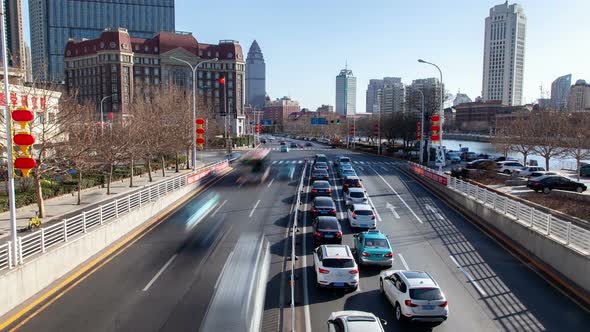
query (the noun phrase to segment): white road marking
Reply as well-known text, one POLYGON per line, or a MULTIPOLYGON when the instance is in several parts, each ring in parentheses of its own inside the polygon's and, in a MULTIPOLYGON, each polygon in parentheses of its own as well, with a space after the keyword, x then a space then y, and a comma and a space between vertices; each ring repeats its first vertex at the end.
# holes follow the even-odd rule
POLYGON ((410 207, 406 202, 397 192, 377 171, 373 168, 369 166, 382 180, 394 193, 401 201, 410 211, 414 216, 420 223, 424 223, 423 222, 418 216, 410 207))
POLYGON ((396 210, 395 206, 394 206, 388 202, 386 204, 386 208, 390 210, 394 216, 398 219, 400 219, 400 217, 396 210))
POLYGON ((387 168, 384 166, 380 166, 383 170, 387 171, 387 168))
MULTIPOLYGON (((303 273, 304 300, 303 306, 304 304, 305 327, 306 331, 310 332, 312 331, 311 326, 311 322, 309 306, 308 282, 307 273, 303 273)), ((307 211, 308 204, 309 198, 309 191, 306 190, 306 194, 304 208, 303 212, 307 211)), ((307 255, 305 252, 303 255, 303 267, 307 269, 307 255)), ((303 247, 306 252, 307 250, 306 237, 304 234, 303 239, 303 247)), ((308 181, 307 186, 309 187, 311 184, 311 168, 310 166, 308 181)), ((307 213, 303 213, 303 225, 307 225, 306 224, 307 213)))
POLYGON ((250 219, 252 217, 255 211, 255 210, 261 201, 262 200, 258 200, 252 209, 249 215, 250 219))
POLYGON ((382 220, 382 219, 379 214, 369 195, 368 196, 368 192, 366 195, 369 202, 369 203, 373 209, 374 213, 375 212, 377 219, 378 222, 381 222, 382 220))
POLYGON ((426 204, 426 208, 435 214, 439 220, 444 220, 444 218, 435 208, 428 204, 426 204))
POLYGON ((357 166, 357 168, 363 171, 364 171, 364 168, 361 166, 357 166))
POLYGON ((144 292, 146 292, 151 286, 159 277, 168 267, 175 259, 177 256, 177 254, 174 254, 164 265, 156 274, 150 281, 143 289, 144 292))
POLYGON ((281 164, 285 161, 281 160, 277 163, 280 164, 281 164))
POLYGON ((269 183, 267 186, 267 188, 270 188, 275 179, 273 178, 269 183))
POLYGON ((298 163, 298 164, 302 164, 303 162, 303 160, 299 160, 298 163))
POLYGON ((212 215, 212 217, 216 215, 221 208, 227 203, 227 200, 224 200, 215 210, 212 214, 211 217, 212 215))
POLYGON ((454 256, 451 255, 449 256, 453 262, 457 267, 467 278, 474 286, 480 294, 480 295, 484 297, 488 295, 487 294, 478 284, 472 277, 457 261, 454 257, 454 256))
POLYGON ((365 163, 365 161, 360 161, 360 163, 364 165, 365 163))
POLYGON ((398 253, 398 256, 403 265, 406 270, 410 270, 409 266, 401 253, 398 253))
POLYGON ((273 163, 271 164, 276 164, 278 162, 275 160, 271 162, 273 163))

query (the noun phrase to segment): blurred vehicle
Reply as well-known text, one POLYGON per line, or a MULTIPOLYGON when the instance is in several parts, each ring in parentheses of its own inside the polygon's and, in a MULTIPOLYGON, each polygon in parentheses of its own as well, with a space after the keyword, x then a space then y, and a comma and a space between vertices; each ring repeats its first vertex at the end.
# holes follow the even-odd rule
POLYGON ((488 159, 477 159, 466 164, 465 168, 470 169, 480 169, 495 170, 497 165, 495 161, 488 159))
POLYGON ((295 170, 295 165, 291 164, 285 164, 287 165, 283 165, 280 167, 278 175, 279 179, 287 179, 292 180, 294 176, 295 170))
POLYGON ((286 141, 280 141, 280 143, 279 143, 281 146, 286 145, 286 141))
POLYGON ((314 137, 309 140, 311 141, 318 141, 318 139, 314 137))
POLYGON ((230 161, 232 161, 238 159, 242 156, 241 153, 234 152, 230 154, 228 154, 224 157, 230 161))
POLYGON ((517 159, 512 157, 500 156, 494 159, 495 162, 510 161, 517 161, 517 159))
POLYGON ((314 169, 312 172, 311 176, 312 182, 315 182, 317 180, 329 180, 329 175, 327 170, 323 169, 314 169))
POLYGON ((323 162, 327 164, 328 162, 328 160, 325 154, 316 154, 314 157, 314 163, 319 162, 323 162))
POLYGON ((340 139, 340 138, 335 137, 337 138, 332 138, 329 142, 329 143, 332 148, 336 148, 342 144, 342 143, 340 139))
MULTIPOLYGON (((338 177, 341 178, 345 177, 344 176, 343 174, 344 172, 345 171, 350 171, 355 172, 351 164, 344 164, 339 167, 338 167, 336 172, 338 177)), ((347 173, 350 174, 350 172, 347 173)), ((356 173, 355 174, 356 176, 356 173)))
POLYGON ((314 170, 321 169, 326 170, 326 172, 329 168, 328 164, 326 162, 316 161, 318 162, 314 163, 313 168, 314 170))
POLYGON ((312 197, 321 196, 331 196, 331 190, 330 185, 328 181, 318 180, 313 183, 311 191, 312 197))
POLYGON ((314 218, 318 216, 336 216, 336 205, 331 197, 319 196, 321 197, 315 197, 312 202, 311 213, 314 218))
POLYGON ((289 152, 289 147, 286 145, 281 145, 280 148, 280 152, 289 152))
POLYGON ((548 171, 535 171, 537 172, 533 172, 527 177, 530 179, 532 179, 547 175, 560 175, 556 172, 548 171))
POLYGON ((376 228, 377 225, 376 220, 376 216, 371 206, 367 204, 352 204, 347 207, 347 218, 350 224, 350 228, 367 228, 369 229, 376 228))
POLYGON ((264 139, 262 139, 259 141, 263 144, 267 144, 267 140, 263 138, 264 139))
POLYGON ((502 173, 507 174, 511 174, 515 171, 524 167, 520 162, 510 161, 505 161, 501 162, 497 162, 496 164, 497 166, 496 171, 502 173))
POLYGON ((344 194, 346 205, 354 204, 356 203, 365 204, 368 202, 368 198, 364 189, 365 188, 349 188, 347 192, 345 193, 344 194))
POLYGON ((315 249, 313 254, 314 266, 318 287, 341 288, 354 290, 358 289, 359 275, 358 267, 354 259, 350 248, 346 245, 336 245, 322 245, 315 249))
POLYGON ((305 147, 313 147, 313 144, 310 142, 306 142, 305 145, 305 147))
POLYGON ((575 181, 563 176, 557 175, 551 176, 544 176, 537 178, 531 179, 527 181, 527 187, 535 191, 536 192, 541 191, 545 193, 549 193, 554 189, 571 191, 575 191, 579 193, 587 190, 587 186, 583 183, 575 181))
POLYGON ((473 161, 477 159, 478 159, 478 154, 474 152, 463 152, 461 155, 461 159, 470 162, 468 161, 473 161))
POLYGON ((421 271, 393 270, 382 271, 380 278, 380 290, 394 307, 395 317, 400 322, 407 320, 414 322, 425 322, 434 323, 438 325, 448 319, 448 302, 438 283, 428 273, 421 271))
POLYGON ((452 163, 460 163, 461 161, 461 153, 459 152, 448 152, 446 156, 446 160, 452 163))
POLYGON ((351 160, 349 157, 343 156, 338 156, 334 161, 334 165, 335 167, 339 167, 343 165, 343 164, 347 164, 351 165, 351 160))
POLYGON ((381 319, 369 312, 355 311, 349 310, 347 311, 340 311, 331 313, 328 322, 328 328, 329 332, 355 332, 359 331, 366 332, 384 332, 383 326, 388 325, 385 320, 381 319))
POLYGON ((542 167, 536 166, 528 166, 514 171, 515 175, 523 177, 529 177, 533 172, 544 171, 546 170, 542 167))
POLYGON ((251 150, 242 156, 239 160, 239 165, 235 170, 239 174, 237 180, 238 183, 261 183, 265 181, 270 174, 270 149, 265 149, 261 148, 259 149, 251 150))
POLYGON ((341 244, 342 240, 342 231, 341 226, 338 220, 335 216, 320 216, 315 218, 313 222, 313 241, 314 247, 324 244, 330 243, 341 244))
POLYGON ((347 192, 349 188, 362 188, 361 180, 356 176, 348 176, 343 178, 343 192, 347 192))
POLYGON ((583 176, 590 176, 590 164, 582 164, 580 167, 580 175, 583 176))
POLYGON ((375 265, 389 267, 393 265, 394 258, 391 246, 387 236, 378 230, 370 230, 356 234, 354 234, 354 241, 355 251, 359 265, 375 265))
POLYGON ((299 147, 297 143, 291 142, 293 143, 290 143, 289 147, 291 148, 295 148, 295 149, 299 147))

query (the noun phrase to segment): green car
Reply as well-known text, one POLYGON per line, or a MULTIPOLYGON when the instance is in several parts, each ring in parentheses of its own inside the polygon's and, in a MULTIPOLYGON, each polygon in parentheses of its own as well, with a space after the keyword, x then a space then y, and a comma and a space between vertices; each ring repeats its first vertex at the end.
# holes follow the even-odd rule
POLYGON ((343 164, 341 167, 337 168, 337 176, 339 177, 343 177, 343 172, 346 171, 352 171, 354 172, 352 165, 348 164, 343 164))
POLYGON ((354 235, 355 240, 354 241, 355 251, 359 265, 375 265, 390 268, 393 264, 393 252, 387 235, 378 230, 374 229, 363 232, 354 235))
POLYGON ((289 152, 289 149, 287 145, 281 145, 280 148, 280 152, 289 152))

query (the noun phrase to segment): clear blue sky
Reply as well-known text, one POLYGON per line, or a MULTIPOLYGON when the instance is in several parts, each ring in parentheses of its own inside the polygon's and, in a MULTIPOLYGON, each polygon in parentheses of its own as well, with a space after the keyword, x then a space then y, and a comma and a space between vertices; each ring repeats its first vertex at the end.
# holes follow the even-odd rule
MULTIPOLYGON (((365 91, 369 79, 387 76, 400 76, 405 83, 411 83, 411 79, 438 76, 434 68, 417 63, 416 59, 422 58, 438 64, 442 68, 447 89, 454 94, 460 89, 473 99, 481 94, 484 22, 490 7, 503 1, 473 0, 431 0, 413 1, 391 0, 364 1, 354 0, 303 0, 291 1, 269 0, 236 0, 210 1, 176 0, 176 29, 183 31, 191 31, 200 42, 215 43, 221 39, 234 39, 240 41, 245 55, 253 39, 257 39, 263 51, 267 68, 267 91, 272 98, 288 95, 301 102, 302 106, 313 110, 322 104, 334 104, 335 88, 335 77, 346 62, 357 78, 357 111, 365 110, 365 91)), ((571 73, 574 81, 579 78, 590 79, 590 27, 588 20, 590 0, 524 0, 519 2, 524 8, 528 23, 525 63, 524 102, 530 102, 540 97, 540 84, 549 92, 551 80, 561 75, 571 73)), ((27 1, 23 1, 25 16, 28 16, 27 1)), ((25 17, 26 31, 28 36, 28 19, 25 17)))

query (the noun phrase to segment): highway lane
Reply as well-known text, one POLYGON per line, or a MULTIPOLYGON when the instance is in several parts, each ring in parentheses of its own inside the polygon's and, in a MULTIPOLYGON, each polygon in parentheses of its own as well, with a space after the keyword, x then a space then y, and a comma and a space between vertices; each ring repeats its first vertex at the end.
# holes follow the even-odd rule
POLYGON ((285 154, 272 151, 272 159, 278 162, 272 165, 271 179, 265 184, 236 186, 237 174, 231 174, 181 208, 153 230, 25 323, 19 330, 26 331, 164 331, 197 330, 204 318, 218 278, 240 235, 245 232, 264 232, 271 243, 272 262, 263 317, 264 330, 277 330, 280 323, 281 295, 281 274, 286 233, 298 176, 304 164, 296 162, 311 152, 304 151, 285 154), (283 165, 286 159, 297 168, 293 181, 284 181, 276 178, 281 160, 283 165), (203 207, 214 192, 218 196, 217 204, 209 207, 203 216, 194 214, 203 211, 203 207), (187 228, 187 220, 199 223, 187 228))
MULTIPOLYGON (((423 269, 431 273, 442 286, 449 301, 450 318, 435 330, 439 331, 489 330, 530 331, 558 330, 579 331, 585 330, 590 322, 590 315, 547 283, 535 273, 478 230, 462 217, 397 169, 391 160, 368 155, 339 151, 327 152, 330 158, 340 153, 350 155, 355 162, 354 166, 361 178, 381 219, 378 228, 390 235, 396 259, 393 268, 423 269), (457 264, 462 267, 466 274, 459 269, 457 264)), ((316 289, 312 283, 316 280, 311 265, 311 245, 308 236, 308 279, 310 283, 306 288, 309 293, 309 309, 312 328, 317 331, 325 329, 326 319, 332 311, 347 309, 372 311, 389 322, 388 331, 412 330, 424 327, 396 324, 393 314, 393 309, 378 291, 378 269, 361 268, 360 290, 347 294, 342 292, 316 289)), ((347 221, 342 221, 345 235, 344 242, 352 247, 353 238, 347 221)))

